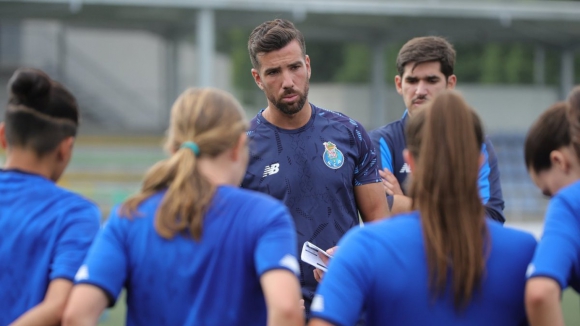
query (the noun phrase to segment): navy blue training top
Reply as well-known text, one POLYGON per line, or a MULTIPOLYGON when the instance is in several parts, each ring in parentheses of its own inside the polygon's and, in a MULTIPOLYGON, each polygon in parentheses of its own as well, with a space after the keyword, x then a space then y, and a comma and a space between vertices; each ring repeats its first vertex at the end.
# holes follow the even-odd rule
MULTIPOLYGON (((406 193, 404 183, 410 171, 408 164, 404 160, 402 152, 406 148, 405 129, 408 118, 407 110, 401 119, 374 130, 369 133, 374 145, 378 152, 379 165, 381 169, 386 168, 394 174, 398 181, 404 193, 406 193)), ((479 172, 479 184, 480 196, 485 206, 486 211, 486 215, 494 220, 504 223, 505 219, 503 214, 504 204, 500 181, 500 176, 497 158, 492 144, 487 135, 481 149, 486 159, 479 172)))
MULTIPOLYGON (((289 209, 296 227, 299 253, 304 242, 309 241, 321 248, 326 249, 336 246, 340 238, 351 228, 359 225, 358 212, 354 194, 354 187, 361 185, 380 182, 375 151, 368 135, 365 130, 359 123, 340 113, 319 108, 311 104, 313 114, 305 126, 294 130, 287 130, 276 127, 263 118, 262 111, 252 120, 248 133, 250 141, 250 163, 241 187, 266 193, 284 202, 289 209)), ((305 300, 306 314, 318 283, 313 277, 313 267, 300 261, 302 294, 305 300)))

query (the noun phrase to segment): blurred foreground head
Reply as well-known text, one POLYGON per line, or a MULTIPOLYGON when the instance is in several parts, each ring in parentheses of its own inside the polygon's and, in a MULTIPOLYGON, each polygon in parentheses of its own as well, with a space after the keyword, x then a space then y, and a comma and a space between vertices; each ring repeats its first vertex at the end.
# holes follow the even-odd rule
POLYGON ((6 137, 9 145, 33 150, 41 156, 54 150, 63 139, 67 137, 75 136, 79 122, 79 114, 77 102, 73 95, 59 83, 53 80, 42 71, 34 69, 18 69, 8 82, 9 99, 5 116, 6 137))
POLYGON ((224 183, 239 185, 247 167, 248 156, 245 132, 248 126, 243 109, 237 100, 227 92, 212 88, 191 88, 182 93, 175 102, 171 110, 171 116, 165 148, 172 156, 153 166, 146 174, 140 194, 128 200, 123 207, 126 214, 131 215, 142 201, 157 192, 167 190, 156 217, 156 229, 161 236, 170 238, 179 233, 186 232, 198 240, 202 234, 203 217, 209 206, 218 185, 213 177, 208 174, 208 167, 221 167, 220 177, 228 180, 224 183))
MULTIPOLYGON (((3 146, 7 148, 9 158, 16 151, 24 151, 34 153, 37 160, 45 159, 45 163, 51 165, 49 178, 56 181, 65 169, 70 159, 72 148, 79 124, 79 112, 76 100, 72 94, 61 84, 53 80, 45 72, 35 69, 23 68, 17 70, 10 79, 8 85, 9 98, 3 123, 0 127, 0 140, 3 146)), ((19 164, 23 162, 15 162, 19 164)))

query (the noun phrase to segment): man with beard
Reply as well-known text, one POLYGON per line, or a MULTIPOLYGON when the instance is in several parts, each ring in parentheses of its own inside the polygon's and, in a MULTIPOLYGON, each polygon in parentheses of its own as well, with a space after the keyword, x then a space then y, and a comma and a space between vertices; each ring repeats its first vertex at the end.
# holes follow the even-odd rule
MULTIPOLYGON (((458 78, 454 73, 454 68, 456 53, 452 45, 443 38, 434 36, 412 38, 401 49, 396 59, 398 73, 395 77, 395 84, 397 91, 402 97, 407 109, 401 119, 369 132, 378 153, 380 174, 383 179, 384 189, 388 199, 389 207, 393 214, 411 210, 412 206, 411 201, 402 185, 411 171, 408 165, 403 158, 403 151, 406 147, 404 131, 408 119, 420 110, 429 106, 431 102, 438 94, 447 89, 454 89, 458 78)), ((480 196, 485 206, 487 217, 502 223, 506 220, 503 214, 504 204, 501 188, 497 157, 490 139, 486 137, 481 151, 485 159, 481 166, 478 180, 480 196)))
MULTIPOLYGON (((387 217, 388 208, 378 171, 375 151, 366 130, 357 122, 342 114, 320 108, 308 102, 309 79, 311 74, 310 59, 306 54, 304 38, 291 22, 277 19, 262 24, 255 28, 249 37, 248 48, 253 67, 252 74, 257 86, 264 91, 269 105, 252 120, 248 133, 250 141, 250 163, 241 186, 268 194, 284 202, 292 214, 297 232, 299 253, 305 241, 309 241, 321 248, 333 248, 348 229, 359 225, 359 212, 364 222, 387 217)), ((307 319, 309 316, 310 304, 317 286, 313 267, 301 262, 301 284, 307 319)))

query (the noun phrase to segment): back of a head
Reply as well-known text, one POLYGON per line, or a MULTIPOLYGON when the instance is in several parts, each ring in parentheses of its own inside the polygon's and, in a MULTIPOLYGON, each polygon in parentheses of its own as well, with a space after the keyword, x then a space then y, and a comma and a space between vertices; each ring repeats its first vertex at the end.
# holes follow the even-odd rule
POLYGON ((524 145, 524 158, 527 169, 537 173, 551 168, 552 164, 550 157, 551 152, 570 145, 571 143, 571 131, 570 125, 574 123, 568 121, 568 104, 565 102, 558 102, 554 104, 538 117, 527 133, 524 145))
POLYGON ((411 118, 406 131, 408 148, 415 162, 411 183, 411 195, 414 207, 420 211, 428 261, 431 290, 435 297, 441 295, 447 289, 449 270, 453 271, 452 285, 456 307, 465 307, 470 301, 475 290, 480 284, 485 268, 484 245, 487 232, 484 216, 484 208, 480 198, 478 186, 479 162, 484 135, 480 119, 456 91, 444 91, 434 99, 431 105, 411 118))
POLYGON ((575 149, 578 156, 580 157, 580 86, 576 86, 569 94, 567 100, 569 106, 568 109, 568 114, 570 119, 571 131, 571 138, 575 149))
POLYGON ((133 215, 140 203, 156 192, 168 189, 157 213, 155 223, 158 233, 165 238, 170 238, 177 234, 188 234, 199 240, 202 234, 203 216, 209 207, 216 188, 198 169, 198 158, 214 158, 235 146, 243 133, 247 131, 247 123, 243 109, 237 100, 227 92, 211 88, 191 88, 182 93, 175 102, 172 108, 168 136, 165 147, 168 152, 173 154, 169 158, 158 163, 149 170, 145 176, 141 192, 127 201, 123 207, 124 215, 133 215))
POLYGON ((9 146, 33 150, 38 156, 42 156, 52 151, 66 138, 76 135, 79 122, 79 114, 77 102, 73 95, 59 83, 53 80, 42 71, 34 69, 18 69, 8 82, 9 101, 5 115, 6 136, 9 146))
POLYGON ((304 37, 300 31, 296 29, 293 23, 287 20, 281 19, 276 19, 274 20, 265 22, 255 28, 250 35, 248 42, 248 50, 252 64, 255 69, 259 69, 260 65, 258 58, 259 53, 267 53, 282 49, 291 42, 295 40, 299 42, 303 56, 306 52, 306 49, 304 37))
POLYGON ((447 78, 454 74, 454 68, 456 53, 453 47, 448 41, 441 37, 433 36, 427 36, 425 37, 419 37, 411 39, 401 48, 397 57, 396 63, 399 76, 403 76, 405 69, 405 65, 412 63, 415 65, 427 62, 437 61, 441 63, 441 71, 445 76, 447 78))

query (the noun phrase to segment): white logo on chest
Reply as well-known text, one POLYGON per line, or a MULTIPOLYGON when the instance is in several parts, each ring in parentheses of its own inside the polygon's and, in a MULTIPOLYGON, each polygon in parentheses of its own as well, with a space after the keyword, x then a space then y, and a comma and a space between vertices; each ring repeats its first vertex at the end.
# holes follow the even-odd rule
POLYGON ((266 176, 275 174, 279 172, 279 163, 273 163, 275 164, 267 165, 265 168, 263 175, 263 177, 267 177, 266 176))
POLYGON ((411 171, 409 165, 406 163, 404 163, 404 164, 400 170, 399 173, 410 173, 411 171))

